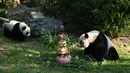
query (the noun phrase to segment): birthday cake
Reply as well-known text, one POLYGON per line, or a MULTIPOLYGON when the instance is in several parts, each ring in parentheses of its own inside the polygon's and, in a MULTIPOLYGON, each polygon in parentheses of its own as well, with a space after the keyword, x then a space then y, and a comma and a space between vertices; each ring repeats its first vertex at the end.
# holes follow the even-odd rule
POLYGON ((60 55, 62 56, 57 56, 57 62, 60 64, 66 64, 71 62, 71 56, 69 55, 60 55))

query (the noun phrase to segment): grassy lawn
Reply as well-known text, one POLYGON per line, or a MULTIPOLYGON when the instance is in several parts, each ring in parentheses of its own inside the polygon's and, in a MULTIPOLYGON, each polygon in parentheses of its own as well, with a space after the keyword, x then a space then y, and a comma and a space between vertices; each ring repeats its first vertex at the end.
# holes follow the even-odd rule
POLYGON ((107 61, 106 60, 101 64, 96 62, 92 62, 86 61, 84 57, 83 56, 83 49, 78 49, 80 48, 76 47, 76 43, 77 41, 75 37, 70 37, 69 35, 70 41, 70 48, 69 46, 71 57, 72 55, 72 61, 70 64, 62 65, 57 64, 56 59, 57 53, 56 55, 57 45, 57 36, 43 36, 32 38, 28 38, 23 42, 19 42, 10 40, 4 37, 2 33, 0 35, 0 48, 3 49, 8 49, 3 51, 1 49, 0 52, 0 73, 130 73, 130 53, 122 51, 117 45, 117 51, 118 51, 121 58, 120 60, 115 62, 107 61))

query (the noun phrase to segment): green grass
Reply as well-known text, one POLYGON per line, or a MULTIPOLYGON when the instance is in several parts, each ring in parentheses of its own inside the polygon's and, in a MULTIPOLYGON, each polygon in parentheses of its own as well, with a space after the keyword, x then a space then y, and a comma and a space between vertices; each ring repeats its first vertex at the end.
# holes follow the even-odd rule
POLYGON ((121 51, 120 48, 119 49, 117 45, 117 51, 118 51, 121 58, 120 60, 115 62, 107 61, 106 60, 101 64, 96 62, 92 62, 86 61, 84 57, 83 56, 83 50, 76 47, 76 43, 77 41, 75 37, 70 37, 69 35, 70 41, 70 46, 69 46, 71 57, 72 55, 72 60, 70 64, 62 65, 57 64, 56 59, 57 53, 56 55, 57 45, 57 36, 44 36, 32 38, 28 38, 23 42, 19 42, 7 39, 1 33, 0 35, 0 48, 6 47, 7 49, 8 50, 1 53, 0 54, 0 73, 130 73, 130 53, 121 51))

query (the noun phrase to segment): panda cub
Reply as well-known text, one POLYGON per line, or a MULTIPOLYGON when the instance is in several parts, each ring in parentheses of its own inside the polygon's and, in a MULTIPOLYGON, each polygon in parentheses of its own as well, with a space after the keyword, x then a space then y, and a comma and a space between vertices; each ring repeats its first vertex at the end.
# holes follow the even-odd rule
POLYGON ((26 23, 14 20, 10 20, 9 22, 5 22, 3 25, 4 31, 4 36, 14 40, 23 41, 24 40, 26 36, 30 36, 30 28, 26 23))
POLYGON ((116 60, 120 59, 119 58, 119 56, 114 46, 114 45, 110 39, 104 34, 96 30, 95 30, 88 32, 81 35, 79 38, 78 46, 80 47, 84 47, 85 48, 84 53, 84 55, 90 56, 88 57, 91 58, 93 60, 95 60, 101 62, 104 60, 102 59, 113 60, 111 61, 116 60))

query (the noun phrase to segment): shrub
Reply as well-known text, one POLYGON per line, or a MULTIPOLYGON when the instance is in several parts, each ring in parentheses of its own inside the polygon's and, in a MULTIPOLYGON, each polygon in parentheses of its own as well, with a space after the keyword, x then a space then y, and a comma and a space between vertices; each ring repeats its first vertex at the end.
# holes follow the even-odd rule
POLYGON ((80 27, 83 28, 88 31, 88 30, 97 29, 104 32, 108 33, 115 36, 116 35, 118 35, 117 32, 121 32, 121 30, 119 29, 126 28, 128 25, 127 21, 129 21, 128 19, 129 13, 128 13, 130 9, 130 1, 126 0, 42 0, 36 1, 38 0, 33 0, 33 4, 42 7, 47 9, 45 10, 48 10, 47 14, 52 16, 56 16, 54 17, 59 18, 64 20, 68 20, 73 23, 76 27, 76 28, 80 27))
POLYGON ((16 3, 14 0, 0 0, 0 4, 1 8, 9 8, 16 7, 17 4, 16 3))
MULTIPOLYGON (((4 10, 5 9, 0 9, 0 17, 6 17, 4 10)), ((3 21, 1 20, 0 20, 0 29, 2 26, 3 21)))

